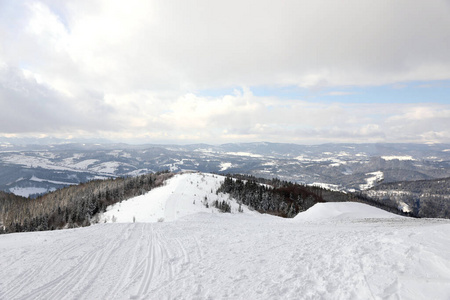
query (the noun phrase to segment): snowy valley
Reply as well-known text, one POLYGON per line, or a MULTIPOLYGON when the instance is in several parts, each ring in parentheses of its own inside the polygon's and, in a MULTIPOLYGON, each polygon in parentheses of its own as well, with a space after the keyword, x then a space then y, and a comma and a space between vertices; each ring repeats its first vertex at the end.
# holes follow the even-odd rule
POLYGON ((137 145, 115 144, 65 144, 43 145, 18 145, 11 143, 4 143, 0 141, 0 190, 10 192, 27 197, 95 179, 122 176, 132 176, 166 170, 175 172, 192 171, 226 174, 240 173, 266 178, 277 178, 294 182, 322 186, 337 190, 364 190, 377 185, 381 182, 392 182, 410 180, 425 180, 450 177, 450 146, 443 144, 430 145, 412 144, 341 144, 303 145, 276 143, 238 143, 218 145, 197 144, 191 145, 137 145))
POLYGON ((450 221, 439 219, 415 219, 398 216, 360 203, 320 203, 290 220, 259 213, 239 204, 227 195, 215 192, 224 178, 218 175, 195 173, 184 173, 170 178, 166 184, 143 195, 113 205, 97 218, 98 223, 87 227, 53 231, 0 235, 0 299, 450 299, 450 221), (205 205, 205 199, 210 203, 216 200, 225 201, 231 205, 231 213, 222 213, 214 207, 205 205))

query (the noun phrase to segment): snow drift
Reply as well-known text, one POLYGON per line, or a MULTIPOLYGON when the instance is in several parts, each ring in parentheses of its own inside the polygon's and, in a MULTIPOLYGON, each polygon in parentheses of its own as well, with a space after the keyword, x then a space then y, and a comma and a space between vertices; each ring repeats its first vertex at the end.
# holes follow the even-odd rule
POLYGON ((355 219, 398 218, 402 218, 402 217, 385 211, 365 204, 352 202, 337 202, 333 203, 318 203, 306 211, 299 214, 293 219, 297 221, 307 221, 311 222, 328 221, 343 219, 350 220, 355 219))

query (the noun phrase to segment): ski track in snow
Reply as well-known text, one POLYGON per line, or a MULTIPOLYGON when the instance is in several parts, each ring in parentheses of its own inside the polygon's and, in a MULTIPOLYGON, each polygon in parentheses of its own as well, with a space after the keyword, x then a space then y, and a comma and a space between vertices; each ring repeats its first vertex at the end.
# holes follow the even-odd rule
MULTIPOLYGON (((450 222, 446 220, 416 219, 397 217, 357 203, 327 203, 313 208, 293 219, 283 219, 271 216, 246 213, 227 214, 200 212, 182 217, 172 222, 99 224, 83 228, 56 231, 12 234, 0 236, 0 299, 218 299, 450 299, 450 222)), ((175 211, 171 203, 169 209, 175 211)))
POLYGON ((298 222, 265 216, 258 217, 241 215, 233 216, 201 214, 178 222, 161 223, 102 224, 80 229, 53 232, 12 234, 1 237, 1 287, 0 299, 207 299, 212 298, 251 299, 447 299, 450 295, 450 256, 448 252, 450 225, 428 220, 393 219, 389 221, 378 219, 355 222, 346 221, 319 223, 298 222), (32 241, 22 246, 15 246, 23 239, 32 241))

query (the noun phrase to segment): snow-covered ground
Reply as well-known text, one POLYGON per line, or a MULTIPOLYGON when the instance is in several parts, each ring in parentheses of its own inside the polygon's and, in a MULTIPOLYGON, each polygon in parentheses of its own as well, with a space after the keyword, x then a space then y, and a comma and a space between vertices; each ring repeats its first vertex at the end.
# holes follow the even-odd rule
POLYGON ((317 182, 313 182, 315 183, 309 184, 307 185, 312 186, 318 187, 335 191, 341 191, 344 189, 338 185, 326 183, 317 182))
POLYGON ((412 156, 408 155, 401 155, 397 156, 381 156, 381 158, 387 161, 392 160, 414 160, 412 156))
POLYGON ((366 173, 366 176, 371 176, 365 179, 367 184, 360 184, 360 189, 362 190, 366 190, 372 188, 374 185, 375 187, 376 182, 378 182, 384 179, 384 173, 381 171, 378 171, 374 172, 366 173))
POLYGON ((40 182, 47 182, 56 184, 67 185, 75 185, 75 183, 69 182, 56 181, 52 180, 42 179, 37 177, 33 175, 29 180, 31 181, 40 182))
POLYGON ((221 172, 225 171, 230 168, 232 167, 232 163, 228 162, 223 162, 218 166, 220 167, 219 171, 221 172))
MULTIPOLYGON (((28 197, 33 194, 36 194, 45 193, 49 191, 49 189, 45 188, 33 187, 14 187, 9 189, 10 192, 23 197, 28 197)), ((50 189, 51 192, 52 191, 56 189, 54 189, 50 189)))
MULTIPOLYGON (((166 202, 162 209, 168 212, 181 211, 173 216, 173 222, 144 222, 136 217, 136 223, 102 223, 84 228, 46 232, 9 234, 0 236, 0 299, 450 299, 450 222, 446 220, 412 219, 401 217, 358 203, 329 203, 317 205, 293 219, 284 219, 247 211, 243 213, 223 214, 211 209, 195 209, 191 193, 205 197, 219 178, 200 174, 186 174, 172 178, 166 186, 149 192, 156 198, 144 201, 166 202), (180 208, 192 211, 183 215, 180 208)), ((117 219, 129 213, 123 201, 117 219)), ((143 205, 136 208, 147 211, 155 207, 143 205)))
MULTIPOLYGON (((220 202, 224 201, 230 204, 232 213, 237 213, 239 209, 239 204, 235 201, 231 201, 228 195, 220 193, 216 195, 216 190, 219 188, 225 177, 219 175, 196 173, 186 173, 176 175, 168 180, 164 186, 152 190, 144 195, 110 206, 105 213, 100 216, 99 223, 110 222, 126 223, 129 222, 150 222, 173 221, 185 216, 202 212, 211 213, 219 213, 217 209, 212 205, 215 200, 220 202)), ((244 213, 256 214, 256 212, 249 211, 247 207, 243 206, 241 208, 244 213)))
POLYGON ((228 152, 225 154, 236 156, 252 157, 256 158, 257 156, 257 158, 264 157, 262 155, 258 154, 251 153, 249 152, 228 152))

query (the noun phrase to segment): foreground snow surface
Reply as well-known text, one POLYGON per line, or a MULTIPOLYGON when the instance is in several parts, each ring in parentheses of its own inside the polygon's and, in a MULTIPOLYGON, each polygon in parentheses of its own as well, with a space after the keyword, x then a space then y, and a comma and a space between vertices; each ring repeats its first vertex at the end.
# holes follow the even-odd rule
POLYGON ((47 232, 11 234, 0 236, 0 299, 297 299, 450 299, 450 223, 437 220, 418 220, 399 218, 385 219, 331 219, 324 223, 281 219, 263 215, 259 216, 202 213, 172 222, 156 223, 100 224, 84 228, 47 232))
MULTIPOLYGON (((169 217, 173 222, 103 223, 83 228, 47 232, 19 233, 0 236, 0 299, 450 299, 450 222, 445 220, 413 219, 398 217, 372 207, 356 203, 329 203, 317 205, 293 219, 285 219, 249 212, 229 214, 222 214, 210 209, 195 212, 196 207, 189 199, 189 204, 174 204, 191 209, 191 213, 175 218, 169 217)), ((169 201, 169 215, 179 210, 172 207, 171 196, 164 194, 169 201)), ((123 218, 131 213, 122 206, 123 218)), ((179 180, 175 177, 167 186, 179 180)), ((185 184, 179 181, 175 187, 185 184)))

